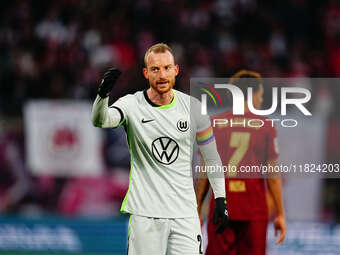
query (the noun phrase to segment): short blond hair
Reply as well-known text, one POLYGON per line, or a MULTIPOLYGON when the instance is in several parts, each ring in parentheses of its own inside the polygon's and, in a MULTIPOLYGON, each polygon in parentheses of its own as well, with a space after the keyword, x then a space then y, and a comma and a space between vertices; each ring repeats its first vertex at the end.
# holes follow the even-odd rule
POLYGON ((236 73, 229 79, 229 83, 234 85, 241 89, 244 95, 247 95, 247 87, 251 87, 255 90, 253 91, 257 91, 263 86, 262 82, 262 79, 260 73, 252 71, 246 70, 241 70, 236 73))
POLYGON ((229 83, 233 84, 234 81, 239 78, 259 78, 257 79, 261 80, 261 76, 260 73, 252 71, 246 70, 242 69, 244 70, 241 70, 234 74, 229 81, 229 83))
POLYGON ((147 58, 152 52, 157 53, 163 53, 167 51, 170 52, 174 59, 174 56, 172 50, 167 44, 163 43, 157 43, 149 48, 146 52, 144 58, 144 63, 146 68, 147 64, 147 58))

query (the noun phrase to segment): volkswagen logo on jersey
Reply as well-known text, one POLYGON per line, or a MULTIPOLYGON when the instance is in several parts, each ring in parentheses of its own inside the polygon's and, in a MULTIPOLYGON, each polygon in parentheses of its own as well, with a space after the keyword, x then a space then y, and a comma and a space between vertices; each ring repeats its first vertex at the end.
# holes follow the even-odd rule
POLYGON ((179 131, 184 132, 188 130, 189 126, 188 121, 184 120, 186 121, 182 120, 179 120, 177 123, 177 127, 179 131))
POLYGON ((159 162, 163 164, 169 165, 173 163, 177 159, 179 152, 179 147, 176 141, 172 139, 169 137, 161 137, 159 138, 158 138, 152 142, 152 153, 155 159, 159 162))

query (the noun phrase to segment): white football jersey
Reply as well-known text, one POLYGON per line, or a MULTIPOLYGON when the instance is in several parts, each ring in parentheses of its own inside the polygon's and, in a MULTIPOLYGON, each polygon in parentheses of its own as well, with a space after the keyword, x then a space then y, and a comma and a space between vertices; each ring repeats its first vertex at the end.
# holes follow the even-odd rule
POLYGON ((192 152, 197 133, 210 127, 209 115, 192 118, 192 109, 200 111, 200 101, 174 89, 174 97, 170 105, 157 106, 149 99, 145 90, 137 92, 132 95, 127 95, 119 99, 111 106, 120 109, 124 118, 120 124, 125 126, 131 157, 131 163, 129 187, 121 207, 121 212, 150 217, 163 218, 180 218, 197 216, 197 207, 192 175, 192 152))

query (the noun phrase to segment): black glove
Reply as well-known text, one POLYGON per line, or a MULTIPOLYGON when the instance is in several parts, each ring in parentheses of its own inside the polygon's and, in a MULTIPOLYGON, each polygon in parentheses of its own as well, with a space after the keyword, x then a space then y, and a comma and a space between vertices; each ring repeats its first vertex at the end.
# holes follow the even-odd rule
POLYGON ((121 75, 121 71, 119 69, 115 68, 111 68, 106 72, 105 72, 104 76, 98 89, 98 95, 102 98, 106 98, 110 94, 113 87, 116 81, 119 77, 121 75))
POLYGON ((223 232, 226 228, 228 224, 229 218, 229 217, 226 204, 226 199, 222 197, 220 197, 215 199, 215 208, 213 216, 213 223, 215 226, 218 222, 218 219, 221 218, 220 224, 219 225, 216 229, 216 234, 223 233, 223 232))

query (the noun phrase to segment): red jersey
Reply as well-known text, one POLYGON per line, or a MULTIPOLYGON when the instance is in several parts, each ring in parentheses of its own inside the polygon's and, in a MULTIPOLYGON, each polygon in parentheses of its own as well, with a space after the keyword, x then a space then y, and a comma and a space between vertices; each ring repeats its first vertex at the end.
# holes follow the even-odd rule
MULTIPOLYGON (((213 116, 212 121, 218 151, 222 161, 222 166, 227 166, 231 169, 248 169, 252 166, 267 166, 267 161, 275 159, 278 157, 277 141, 276 140, 277 134, 276 129, 272 121, 264 117, 248 112, 241 116, 233 115, 231 110, 225 113, 213 116)), ((226 194, 228 211, 231 220, 258 220, 267 219, 267 206, 265 194, 265 182, 263 178, 256 178, 260 174, 250 173, 245 173, 249 178, 242 178, 241 172, 230 172, 226 174, 226 194)), ((214 208, 214 199, 211 200, 210 208, 214 208)), ((212 216, 212 210, 210 210, 210 216, 212 216)))

